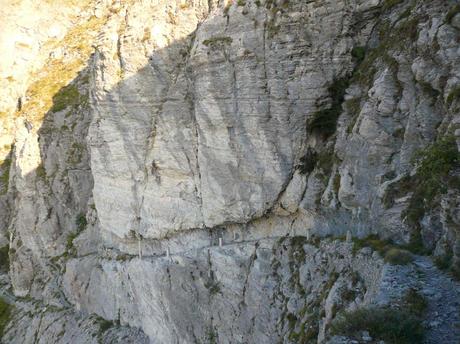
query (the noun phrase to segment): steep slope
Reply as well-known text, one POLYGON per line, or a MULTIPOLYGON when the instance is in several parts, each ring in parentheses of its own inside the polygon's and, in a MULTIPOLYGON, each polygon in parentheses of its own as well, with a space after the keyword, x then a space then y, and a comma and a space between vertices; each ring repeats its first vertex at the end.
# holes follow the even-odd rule
POLYGON ((125 342, 180 343, 267 343, 348 342, 337 330, 342 313, 371 305, 401 309, 412 290, 423 294, 429 307, 418 319, 427 330, 426 342, 456 343, 460 337, 458 310, 444 323, 437 318, 446 308, 435 299, 441 294, 450 308, 460 305, 459 284, 446 273, 460 275, 460 165, 459 152, 460 6, 454 1, 329 0, 325 1, 147 1, 74 2, 49 1, 37 14, 29 32, 13 19, 23 14, 28 2, 8 3, 12 16, 0 41, 32 63, 4 60, 0 71, 8 86, 2 90, 0 227, 9 253, 8 274, 2 279, 8 303, 17 304, 3 339, 9 343, 125 342), (21 39, 30 41, 31 48, 24 53, 21 39), (450 288, 436 290, 436 280, 442 281, 450 288), (428 259, 436 261, 447 272, 438 270, 428 259), (50 326, 56 317, 65 325, 50 326), (51 11, 59 20, 45 20, 51 11))

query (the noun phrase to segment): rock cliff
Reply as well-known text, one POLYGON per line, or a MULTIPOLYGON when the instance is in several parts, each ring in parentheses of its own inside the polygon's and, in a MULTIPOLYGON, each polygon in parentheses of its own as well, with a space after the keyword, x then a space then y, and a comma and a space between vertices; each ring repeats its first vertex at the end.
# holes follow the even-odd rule
POLYGON ((0 241, 1 281, 0 326, 4 343, 379 343, 457 343, 460 338, 460 162, 460 5, 457 1, 347 0, 302 1, 288 0, 173 0, 129 0, 57 1, 7 0, 2 8, 0 77, 3 81, 0 97, 0 241), (357 329, 352 327, 357 317, 368 309, 385 317, 385 323, 410 324, 412 337, 389 338, 369 324, 357 329))

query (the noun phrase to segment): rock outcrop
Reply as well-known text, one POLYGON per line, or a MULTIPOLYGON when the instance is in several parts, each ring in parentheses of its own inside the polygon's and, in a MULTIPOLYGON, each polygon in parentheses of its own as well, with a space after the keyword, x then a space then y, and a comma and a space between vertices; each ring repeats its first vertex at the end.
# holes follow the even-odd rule
MULTIPOLYGON (((422 294, 428 309, 418 318, 426 329, 425 343, 456 343, 460 337, 459 323, 460 285, 450 276, 460 275, 460 7, 455 1, 341 0, 310 1, 278 0, 251 1, 157 0, 44 1, 43 6, 30 8, 32 1, 6 1, 0 44, 9 57, 0 62, 0 75, 5 85, 0 92, 0 243, 9 257, 2 280, 5 303, 15 305, 2 337, 6 343, 346 343, 352 341, 334 325, 345 314, 371 306, 400 308, 406 306, 405 295, 414 290, 422 294), (437 279, 450 288, 435 286, 437 279), (450 323, 439 314, 449 314, 450 323)), ((356 340, 368 340, 368 332, 356 340)))

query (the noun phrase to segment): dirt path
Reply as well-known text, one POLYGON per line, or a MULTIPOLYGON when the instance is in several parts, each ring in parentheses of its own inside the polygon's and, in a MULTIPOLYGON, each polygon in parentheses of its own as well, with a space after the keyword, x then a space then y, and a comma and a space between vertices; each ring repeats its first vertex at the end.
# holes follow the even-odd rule
POLYGON ((415 256, 414 262, 405 266, 395 265, 388 265, 384 267, 380 290, 377 299, 377 303, 384 304, 399 303, 410 288, 416 289, 428 301, 428 306, 423 318, 426 329, 426 333, 425 344, 460 344, 460 282, 456 281, 448 274, 438 269, 429 257, 419 256, 415 256))

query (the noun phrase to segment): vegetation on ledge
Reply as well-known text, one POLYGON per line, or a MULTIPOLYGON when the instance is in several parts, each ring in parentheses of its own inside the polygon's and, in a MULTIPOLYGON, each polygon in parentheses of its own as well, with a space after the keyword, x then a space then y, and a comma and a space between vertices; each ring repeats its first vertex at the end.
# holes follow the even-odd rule
POLYGON ((334 335, 344 335, 353 338, 361 339, 361 333, 367 330, 374 341, 383 340, 388 344, 415 344, 422 343, 425 331, 420 318, 408 310, 402 310, 386 307, 380 308, 374 307, 372 308, 360 309, 340 315, 331 325, 331 333, 334 335))
POLYGON ((0 299, 0 339, 3 335, 4 331, 6 327, 10 321, 13 308, 13 306, 4 301, 1 297, 0 299))

